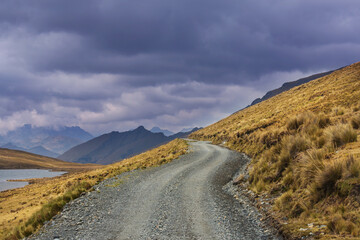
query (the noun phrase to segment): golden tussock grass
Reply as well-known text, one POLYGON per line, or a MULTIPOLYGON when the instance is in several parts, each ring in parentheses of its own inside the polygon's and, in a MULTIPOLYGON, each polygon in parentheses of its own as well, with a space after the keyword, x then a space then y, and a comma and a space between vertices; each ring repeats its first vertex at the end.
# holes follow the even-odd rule
POLYGON ((356 63, 326 76, 294 88, 265 101, 240 111, 220 121, 190 135, 194 139, 211 141, 216 144, 225 142, 226 146, 237 151, 244 152, 252 157, 252 161, 249 167, 249 185, 251 189, 259 194, 270 195, 276 198, 273 208, 272 215, 280 222, 285 233, 294 238, 308 236, 310 230, 315 238, 360 238, 360 211, 358 211, 360 195, 360 144, 357 139, 360 132, 360 63, 356 63), (299 228, 306 228, 309 223, 328 226, 324 228, 316 228, 301 232, 299 228))
POLYGON ((33 184, 28 185, 23 188, 16 189, 0 192, 0 213, 1 217, 0 224, 0 239, 19 239, 31 234, 40 228, 44 222, 49 220, 60 211, 66 203, 80 196, 83 192, 91 190, 94 185, 103 180, 134 169, 142 169, 157 166, 171 161, 186 153, 188 146, 185 140, 176 139, 167 144, 130 158, 104 167, 104 168, 78 173, 74 173, 41 181, 37 181, 33 184))

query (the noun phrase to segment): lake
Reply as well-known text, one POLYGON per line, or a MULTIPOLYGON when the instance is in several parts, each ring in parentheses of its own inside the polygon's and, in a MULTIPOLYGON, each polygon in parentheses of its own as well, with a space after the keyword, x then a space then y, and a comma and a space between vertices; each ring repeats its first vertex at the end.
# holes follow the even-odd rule
POLYGON ((1 170, 0 171, 0 191, 17 188, 23 187, 29 183, 27 182, 10 182, 6 180, 16 180, 23 179, 36 178, 53 177, 62 175, 63 174, 67 172, 51 172, 50 170, 30 169, 3 169, 1 170))

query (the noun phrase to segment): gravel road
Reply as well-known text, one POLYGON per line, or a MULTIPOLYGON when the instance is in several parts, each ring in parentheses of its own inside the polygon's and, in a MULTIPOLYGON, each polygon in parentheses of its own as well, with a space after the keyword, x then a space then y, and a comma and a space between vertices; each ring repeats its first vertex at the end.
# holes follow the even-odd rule
POLYGON ((204 142, 190 142, 192 148, 189 153, 170 163, 159 167, 126 173, 105 181, 96 186, 94 191, 86 194, 66 205, 62 213, 46 224, 39 232, 27 239, 112 239, 116 240, 125 239, 281 239, 274 235, 275 231, 260 221, 261 216, 247 201, 235 199, 225 185, 230 182, 238 169, 245 165, 248 161, 243 155, 227 149, 204 142))

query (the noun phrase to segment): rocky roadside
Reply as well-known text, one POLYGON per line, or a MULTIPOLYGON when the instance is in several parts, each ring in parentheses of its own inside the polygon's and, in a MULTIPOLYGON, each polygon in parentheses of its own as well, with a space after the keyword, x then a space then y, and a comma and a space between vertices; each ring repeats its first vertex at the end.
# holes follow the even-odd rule
POLYGON ((241 154, 244 160, 245 158, 246 164, 242 165, 238 172, 233 176, 232 181, 229 182, 222 188, 231 195, 242 205, 247 209, 249 209, 249 215, 253 215, 253 218, 257 219, 259 224, 265 231, 269 233, 269 236, 277 236, 281 239, 287 239, 287 236, 284 235, 281 230, 281 224, 271 216, 270 209, 273 203, 274 199, 270 197, 268 198, 258 195, 248 189, 248 184, 247 180, 249 176, 247 168, 252 159, 245 154, 241 154))

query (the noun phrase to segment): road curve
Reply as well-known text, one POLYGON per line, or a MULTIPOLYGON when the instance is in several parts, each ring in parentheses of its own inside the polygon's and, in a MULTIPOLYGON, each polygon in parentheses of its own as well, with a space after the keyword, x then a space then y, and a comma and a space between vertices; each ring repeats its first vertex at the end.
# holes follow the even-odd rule
POLYGON ((230 181, 237 170, 247 162, 242 155, 224 148, 204 142, 191 142, 191 152, 168 164, 155 168, 123 174, 115 178, 107 180, 96 186, 97 191, 93 191, 65 206, 64 211, 47 224, 36 234, 28 239, 111 239, 115 240, 130 239, 277 239, 260 221, 255 209, 240 203, 222 188, 230 181))

